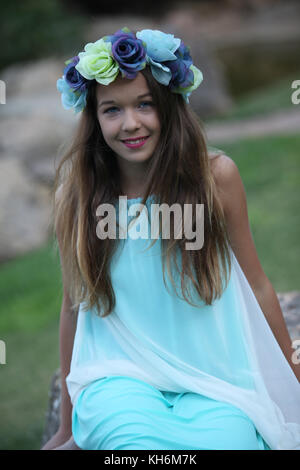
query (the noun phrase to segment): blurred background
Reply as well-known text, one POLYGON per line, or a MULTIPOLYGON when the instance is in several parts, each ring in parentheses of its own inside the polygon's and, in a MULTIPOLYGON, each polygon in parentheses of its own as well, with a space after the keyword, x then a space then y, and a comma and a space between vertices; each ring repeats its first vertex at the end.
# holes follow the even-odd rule
POLYGON ((88 41, 92 42, 125 26, 135 30, 150 28, 172 33, 190 46, 193 62, 204 74, 203 84, 192 94, 190 102, 205 127, 208 145, 221 149, 235 161, 242 177, 247 195, 250 224, 260 261, 282 302, 289 302, 289 309, 284 313, 292 338, 300 337, 299 305, 300 277, 299 269, 300 251, 299 178, 300 160, 300 107, 291 102, 292 82, 300 79, 299 49, 300 45, 300 5, 298 1, 280 0, 215 0, 180 2, 162 0, 156 4, 151 0, 125 2, 121 0, 82 1, 66 0, 1 1, 0 59, 0 78, 6 85, 5 103, 0 103, 0 338, 6 345, 5 364, 0 364, 0 449, 40 449, 45 424, 51 378, 59 365, 58 331, 62 292, 59 258, 54 245, 50 194, 56 167, 60 159, 59 146, 69 138, 78 117, 62 108, 59 94, 56 90, 56 80, 61 77, 65 61, 78 53, 88 41))

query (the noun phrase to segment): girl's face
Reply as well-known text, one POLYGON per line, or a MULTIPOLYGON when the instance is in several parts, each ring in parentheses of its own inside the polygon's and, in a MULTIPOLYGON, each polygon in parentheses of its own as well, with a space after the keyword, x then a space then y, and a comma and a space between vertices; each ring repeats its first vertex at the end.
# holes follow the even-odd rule
POLYGON ((149 88, 143 74, 139 73, 135 79, 126 79, 119 77, 113 82, 108 85, 97 85, 97 113, 98 119, 105 141, 118 157, 129 162, 146 162, 152 155, 158 143, 161 129, 157 111, 153 103, 149 88))

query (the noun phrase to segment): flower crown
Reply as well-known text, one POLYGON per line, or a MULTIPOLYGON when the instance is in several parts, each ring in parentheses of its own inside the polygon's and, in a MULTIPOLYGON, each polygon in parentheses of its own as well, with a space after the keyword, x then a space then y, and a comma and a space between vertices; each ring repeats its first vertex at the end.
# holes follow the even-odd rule
POLYGON ((173 34, 169 34, 156 30, 145 29, 135 34, 125 27, 112 35, 105 36, 93 43, 86 44, 83 52, 65 62, 66 66, 63 73, 63 77, 57 80, 57 89, 62 95, 62 104, 65 109, 74 108, 75 113, 83 110, 86 105, 86 98, 91 81, 95 80, 102 85, 107 85, 114 81, 120 72, 123 78, 134 79, 139 71, 149 65, 153 76, 159 83, 169 87, 172 92, 181 94, 188 104, 190 93, 199 86, 203 79, 201 71, 193 65, 189 47, 185 45, 179 38, 175 38, 173 34))

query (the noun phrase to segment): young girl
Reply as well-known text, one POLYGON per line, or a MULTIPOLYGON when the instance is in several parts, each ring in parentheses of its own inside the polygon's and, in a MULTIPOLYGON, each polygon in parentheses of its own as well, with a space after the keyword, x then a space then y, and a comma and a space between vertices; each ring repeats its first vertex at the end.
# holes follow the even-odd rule
POLYGON ((61 313, 60 340, 62 390, 60 428, 44 449, 222 449, 300 449, 299 366, 292 361, 293 349, 276 294, 259 261, 249 226, 245 193, 238 169, 232 160, 221 152, 209 154, 201 125, 188 104, 189 96, 202 82, 202 73, 192 62, 189 49, 178 37, 158 31, 145 30, 134 33, 125 28, 86 46, 84 50, 68 61, 58 85, 64 107, 82 111, 75 140, 58 167, 55 183, 55 229, 60 251, 64 291, 61 313), (152 217, 158 207, 162 209, 158 218, 152 217), (157 230, 158 236, 151 236, 157 230))

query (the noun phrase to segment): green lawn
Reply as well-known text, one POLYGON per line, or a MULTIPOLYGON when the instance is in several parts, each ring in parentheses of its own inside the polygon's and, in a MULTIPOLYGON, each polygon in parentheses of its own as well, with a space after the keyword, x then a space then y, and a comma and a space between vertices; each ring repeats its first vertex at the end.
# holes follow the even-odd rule
POLYGON ((208 123, 236 120, 246 118, 250 118, 254 116, 267 114, 278 111, 295 109, 296 105, 300 110, 300 105, 293 104, 291 100, 291 96, 295 89, 291 88, 292 82, 295 80, 300 80, 300 69, 298 74, 294 74, 259 90, 254 91, 237 100, 229 111, 216 117, 207 120, 208 123))
POLYGON ((0 327, 0 339, 4 340, 6 345, 6 364, 0 366, 1 381, 0 394, 0 414, 1 418, 0 437, 0 449, 38 449, 40 445, 48 403, 48 392, 52 374, 59 365, 58 335, 60 306, 62 298, 61 276, 59 266, 59 258, 53 249, 53 245, 49 242, 45 247, 0 266, 0 292, 1 304, 0 327))
POLYGON ((300 275, 299 270, 300 248, 299 242, 300 234, 299 190, 300 184, 300 135, 282 137, 284 136, 244 140, 233 144, 225 144, 220 147, 237 163, 246 191, 250 224, 259 257, 265 271, 277 292, 281 291, 300 290, 300 275))
MULTIPOLYGON (((1 418, 0 439, 0 449, 39 449, 48 403, 48 391, 52 375, 59 365, 58 338, 59 315, 62 297, 61 277, 58 256, 53 252, 51 240, 45 247, 20 258, 0 266, 0 295, 1 299, 0 338, 5 341, 7 353, 6 364, 0 366, 1 381, 0 396, 0 414, 1 418)), ((290 136, 255 139, 219 146, 236 162, 243 180, 247 195, 250 223, 256 246, 263 267, 277 291, 299 290, 300 282, 299 266, 300 252, 299 242, 300 236, 299 193, 300 181, 300 136, 290 136)))

